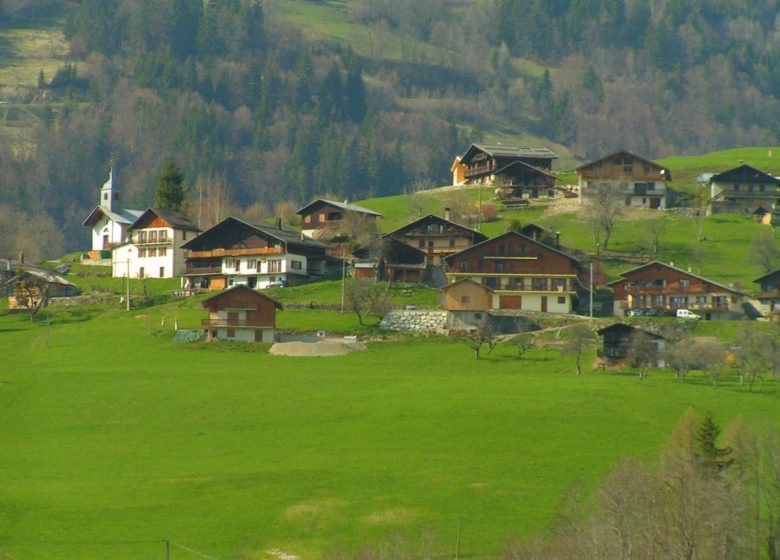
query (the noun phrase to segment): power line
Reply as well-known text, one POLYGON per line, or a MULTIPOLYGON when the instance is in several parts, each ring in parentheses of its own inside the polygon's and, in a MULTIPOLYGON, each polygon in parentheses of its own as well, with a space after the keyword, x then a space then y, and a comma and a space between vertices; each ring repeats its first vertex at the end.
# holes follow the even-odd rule
POLYGON ((213 557, 195 550, 185 546, 172 541, 170 541, 170 544, 177 547, 196 555, 197 555, 208 560, 218 560, 213 557))

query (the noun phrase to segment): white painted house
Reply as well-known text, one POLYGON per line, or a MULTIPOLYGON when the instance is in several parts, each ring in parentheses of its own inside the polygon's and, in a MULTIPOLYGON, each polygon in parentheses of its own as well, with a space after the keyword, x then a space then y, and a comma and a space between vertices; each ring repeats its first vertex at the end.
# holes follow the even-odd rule
POLYGON ((580 202, 584 201, 590 194, 594 188, 606 187, 617 196, 624 198, 625 206, 639 208, 662 209, 667 207, 667 182, 671 181, 671 173, 668 169, 626 150, 622 150, 576 168, 580 194, 580 202))
MULTIPOLYGON (((125 242, 128 228, 142 215, 143 210, 123 209, 119 205, 120 197, 114 178, 114 171, 112 166, 108 179, 101 188, 99 205, 93 209, 82 224, 92 229, 92 239, 91 248, 93 252, 109 252, 115 247, 125 242)), ((94 258, 108 257, 108 253, 98 253, 94 258)))
POLYGON ((184 250, 179 247, 195 237, 201 230, 180 213, 150 208, 142 213, 128 229, 126 242, 114 249, 112 253, 113 277, 150 278, 170 278, 183 275, 185 270, 184 259, 184 250))

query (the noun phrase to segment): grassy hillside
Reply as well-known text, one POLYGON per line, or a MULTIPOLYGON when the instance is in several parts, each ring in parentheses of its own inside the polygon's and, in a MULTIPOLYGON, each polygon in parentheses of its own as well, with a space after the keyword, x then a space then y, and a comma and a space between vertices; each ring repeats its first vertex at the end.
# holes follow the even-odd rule
MULTIPOLYGON (((545 529, 553 519, 558 501, 571 481, 580 480, 589 488, 622 457, 631 456, 653 461, 683 411, 692 404, 698 412, 712 411, 722 424, 739 415, 753 427, 780 421, 777 383, 767 382, 751 394, 731 379, 715 390, 699 377, 680 385, 666 372, 655 372, 643 383, 630 374, 596 373, 574 377, 572 360, 553 349, 534 350, 519 362, 510 344, 498 347, 487 359, 476 361, 462 343, 441 339, 369 343, 368 351, 337 358, 293 358, 272 356, 252 345, 177 345, 170 341, 174 316, 183 327, 196 326, 203 313, 195 300, 131 311, 90 308, 77 318, 69 311, 55 311, 50 326, 44 320, 32 326, 22 316, 0 316, 0 350, 5 358, 0 383, 0 504, 0 554, 13 558, 150 558, 164 555, 163 538, 173 542, 173 558, 191 557, 180 545, 215 558, 265 559, 275 550, 310 558, 390 540, 409 552, 425 546, 433 557, 451 555, 460 523, 462 557, 492 558, 510 535, 528 535, 545 529)), ((329 320, 318 312, 295 310, 300 321, 329 320)), ((291 310, 279 314, 284 326, 291 310)))

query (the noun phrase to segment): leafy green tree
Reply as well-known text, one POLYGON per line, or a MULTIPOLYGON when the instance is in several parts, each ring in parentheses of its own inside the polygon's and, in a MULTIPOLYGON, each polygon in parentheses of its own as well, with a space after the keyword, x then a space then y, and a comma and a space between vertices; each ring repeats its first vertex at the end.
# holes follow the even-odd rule
POLYGON ((182 211, 186 198, 186 189, 184 183, 184 177, 174 161, 169 158, 165 162, 162 174, 157 187, 155 197, 155 207, 163 210, 182 211))

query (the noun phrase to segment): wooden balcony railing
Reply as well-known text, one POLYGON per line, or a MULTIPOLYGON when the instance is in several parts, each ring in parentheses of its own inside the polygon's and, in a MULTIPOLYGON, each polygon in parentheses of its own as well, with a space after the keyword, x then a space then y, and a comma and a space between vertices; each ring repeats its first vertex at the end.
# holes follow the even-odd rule
POLYGON ((226 249, 215 249, 207 251, 187 251, 184 258, 202 258, 225 257, 248 256, 246 255, 256 256, 285 254, 284 247, 267 247, 265 248, 226 249))
POLYGON ((214 319, 203 319, 201 322, 202 327, 210 328, 223 327, 232 328, 236 327, 255 328, 270 328, 274 327, 273 322, 252 321, 240 320, 214 319))
POLYGON ((186 270, 185 274, 189 275, 204 274, 222 274, 222 266, 209 266, 197 267, 189 264, 186 266, 186 270))

